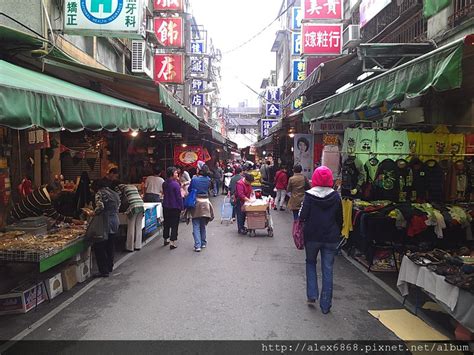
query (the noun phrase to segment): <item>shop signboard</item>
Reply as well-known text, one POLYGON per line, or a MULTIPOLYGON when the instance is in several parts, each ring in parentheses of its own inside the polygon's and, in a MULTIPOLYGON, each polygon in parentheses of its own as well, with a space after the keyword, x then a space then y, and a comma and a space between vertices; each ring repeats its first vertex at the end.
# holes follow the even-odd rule
POLYGON ((27 130, 28 148, 31 150, 43 149, 50 148, 50 141, 49 132, 43 129, 39 128, 32 128, 27 130))
POLYGON ((159 42, 161 46, 166 47, 177 48, 181 48, 184 46, 183 23, 183 19, 180 17, 170 17, 166 18, 154 17, 154 30, 159 42))
POLYGON ((298 110, 302 108, 303 106, 304 101, 303 96, 300 96, 292 102, 292 109, 294 110, 298 110))
POLYGON ((281 114, 281 105, 278 103, 266 103, 266 117, 279 117, 281 114))
POLYGON ((344 0, 304 0, 304 9, 303 20, 328 20, 343 19, 343 4, 344 0))
POLYGON ((196 106, 201 107, 205 105, 205 99, 204 94, 193 94, 191 97, 191 102, 192 106, 196 106))
POLYGON ((145 237, 149 237, 153 235, 156 231, 158 229, 157 206, 153 206, 155 207, 145 209, 144 216, 145 222, 144 231, 145 237))
POLYGON ((290 13, 292 14, 291 19, 291 29, 295 31, 300 31, 301 29, 301 22, 303 17, 303 13, 301 7, 297 6, 296 6, 292 8, 292 12, 290 13))
POLYGON ((174 161, 175 165, 179 166, 192 167, 196 167, 199 160, 206 161, 204 156, 202 146, 188 146, 184 147, 181 145, 174 145, 174 161))
POLYGON ((153 0, 153 9, 156 11, 166 11, 179 12, 183 12, 184 10, 184 0, 153 0))
POLYGON ((292 60, 292 82, 300 82, 305 80, 306 78, 306 65, 305 60, 302 60, 298 59, 296 60, 292 60))
POLYGON ((332 120, 324 121, 317 121, 312 123, 311 126, 311 131, 314 133, 326 133, 331 134, 344 133, 345 129, 349 127, 350 124, 347 122, 334 120, 330 119, 332 120))
POLYGON ((292 42, 291 49, 292 47, 291 55, 296 56, 300 56, 301 54, 301 33, 299 32, 295 32, 291 34, 291 44, 292 42))
POLYGON ((194 91, 199 91, 204 90, 205 83, 204 80, 200 79, 192 79, 191 82, 191 90, 194 91))
POLYGON ((360 27, 363 27, 381 11, 388 5, 391 3, 391 0, 362 0, 359 7, 360 19, 360 27))
POLYGON ((305 23, 303 25, 302 38, 303 42, 302 47, 302 55, 338 55, 342 53, 342 24, 317 24, 305 23))
POLYGON ((279 120, 271 119, 261 119, 261 137, 264 138, 268 137, 269 134, 269 130, 279 122, 279 120))
POLYGON ((195 57, 191 57, 190 61, 191 65, 191 73, 194 74, 205 74, 205 63, 203 59, 201 58, 195 57))
POLYGON ((302 173, 311 180, 313 169, 313 157, 314 151, 313 134, 295 134, 294 139, 294 145, 293 149, 294 153, 294 165, 299 164, 303 167, 302 173))
POLYGON ((265 93, 265 97, 267 101, 274 102, 279 102, 281 99, 281 87, 271 86, 270 86, 266 88, 265 93))
POLYGON ((118 37, 136 39, 143 39, 146 35, 146 0, 66 0, 64 4, 64 32, 68 34, 88 36, 118 37))
POLYGON ((202 55, 203 54, 206 52, 205 44, 204 40, 192 40, 191 43, 191 53, 196 54, 202 55))
POLYGON ((184 84, 184 74, 183 55, 179 54, 155 54, 154 59, 154 78, 155 82, 166 83, 184 84))

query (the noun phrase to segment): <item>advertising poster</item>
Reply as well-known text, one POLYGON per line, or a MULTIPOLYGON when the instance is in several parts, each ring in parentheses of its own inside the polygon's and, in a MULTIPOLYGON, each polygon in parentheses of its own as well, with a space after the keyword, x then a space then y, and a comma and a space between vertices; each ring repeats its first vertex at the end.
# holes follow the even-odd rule
POLYGON ((300 164, 303 169, 302 173, 311 180, 313 169, 313 155, 314 151, 313 134, 295 134, 294 141, 294 164, 300 164))
POLYGON ((210 155, 206 148, 204 148, 201 146, 188 146, 184 147, 180 145, 176 145, 174 148, 174 162, 176 166, 192 167, 196 167, 199 160, 206 161, 210 160, 210 155))

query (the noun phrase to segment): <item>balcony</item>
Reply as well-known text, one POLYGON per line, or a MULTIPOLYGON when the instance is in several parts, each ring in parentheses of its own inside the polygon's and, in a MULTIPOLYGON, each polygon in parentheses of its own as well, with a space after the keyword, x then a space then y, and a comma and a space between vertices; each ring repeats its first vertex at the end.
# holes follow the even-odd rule
POLYGON ((427 23, 423 16, 423 12, 420 10, 413 16, 403 23, 401 23, 397 30, 391 32, 380 41, 386 43, 414 43, 423 42, 427 40, 427 23))
POLYGON ((460 24, 464 21, 474 16, 474 0, 453 0, 454 5, 454 9, 453 14, 449 18, 449 22, 450 26, 454 28, 460 24))

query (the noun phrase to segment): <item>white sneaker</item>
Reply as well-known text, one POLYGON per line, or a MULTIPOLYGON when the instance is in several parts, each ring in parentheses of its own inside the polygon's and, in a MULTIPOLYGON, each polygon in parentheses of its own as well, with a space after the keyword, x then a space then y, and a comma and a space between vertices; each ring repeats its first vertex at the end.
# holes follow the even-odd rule
POLYGON ((195 248, 194 251, 197 252, 201 252, 201 248, 195 248))
POLYGON ((206 245, 202 245, 201 247, 202 249, 206 248, 206 245))

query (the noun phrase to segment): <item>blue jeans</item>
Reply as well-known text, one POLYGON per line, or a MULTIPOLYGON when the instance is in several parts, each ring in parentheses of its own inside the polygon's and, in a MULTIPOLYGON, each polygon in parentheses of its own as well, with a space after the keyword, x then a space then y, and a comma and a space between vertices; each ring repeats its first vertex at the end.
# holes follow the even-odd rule
POLYGON ((193 230, 194 244, 194 248, 201 248, 202 246, 206 246, 207 243, 206 238, 206 218, 200 217, 202 218, 193 218, 192 221, 193 230))
POLYGON ((243 212, 241 208, 242 206, 242 204, 240 200, 236 201, 235 210, 237 218, 237 222, 238 230, 241 231, 245 230, 245 220, 246 216, 245 212, 243 212))
POLYGON ((213 192, 215 196, 218 195, 219 191, 219 181, 218 179, 214 179, 214 190, 213 192))
POLYGON ((323 311, 329 311, 332 305, 333 279, 333 269, 334 259, 338 243, 327 243, 310 241, 305 243, 306 259, 307 298, 315 300, 320 299, 320 306, 323 311), (319 293, 318 289, 317 272, 316 268, 318 252, 321 251, 322 289, 320 297, 318 297, 319 293))

